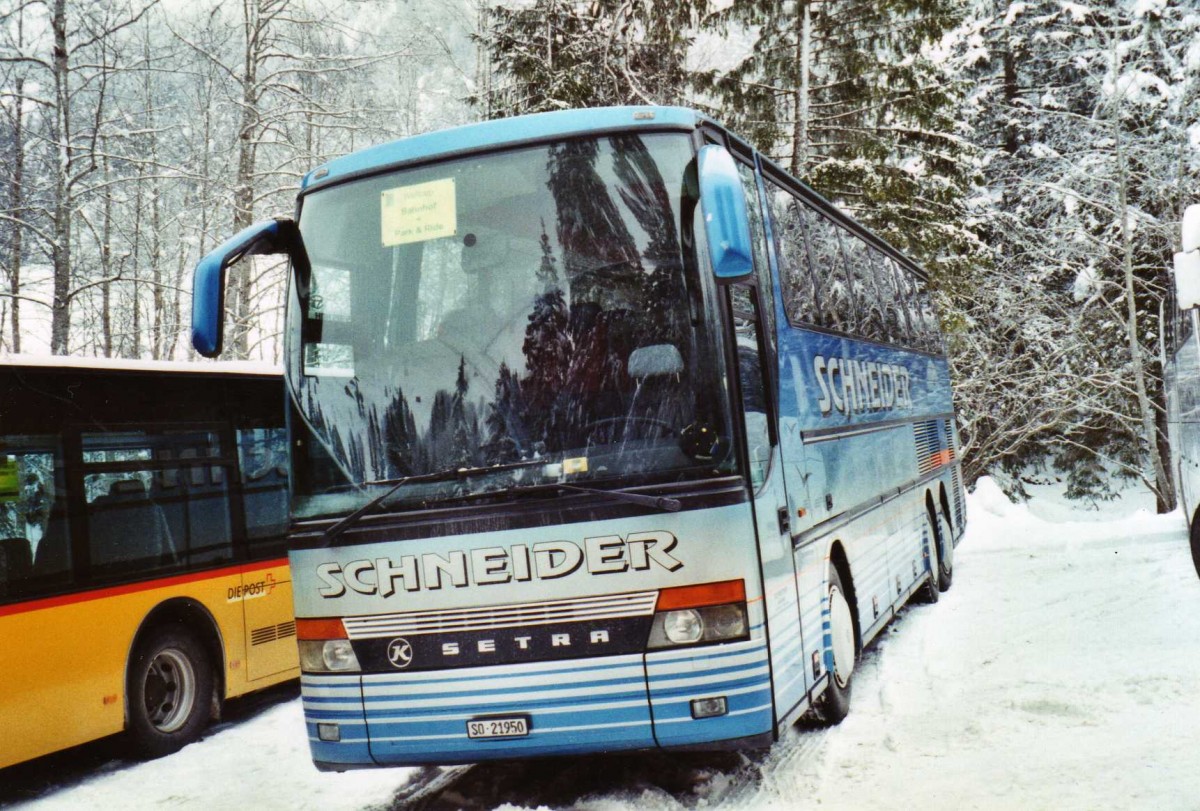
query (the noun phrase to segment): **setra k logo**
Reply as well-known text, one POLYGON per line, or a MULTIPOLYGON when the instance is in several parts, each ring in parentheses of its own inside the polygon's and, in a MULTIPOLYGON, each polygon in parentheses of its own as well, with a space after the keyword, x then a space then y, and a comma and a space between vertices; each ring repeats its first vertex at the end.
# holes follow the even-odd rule
POLYGON ((387 650, 388 659, 393 666, 398 669, 406 668, 411 662, 413 658, 413 652, 411 644, 405 638, 397 638, 389 642, 387 650))

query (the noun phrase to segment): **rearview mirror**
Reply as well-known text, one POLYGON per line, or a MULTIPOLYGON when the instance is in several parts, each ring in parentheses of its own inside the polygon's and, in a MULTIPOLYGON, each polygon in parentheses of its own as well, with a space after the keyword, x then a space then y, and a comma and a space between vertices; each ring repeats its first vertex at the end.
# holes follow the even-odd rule
POLYGON ((1186 209, 1183 215, 1181 227, 1182 249, 1186 254, 1200 249, 1200 204, 1193 204, 1186 209))
POLYGON ((683 360, 677 347, 672 344, 658 344, 637 348, 630 354, 627 365, 629 377, 640 380, 655 376, 668 376, 681 374, 683 370, 683 360))
POLYGON ((724 147, 710 143, 700 149, 698 157, 698 172, 702 213, 704 219, 708 249, 716 278, 725 281, 735 281, 746 278, 753 270, 752 247, 749 220, 744 191, 735 160, 724 147))
POLYGON ((1177 306, 1181 310, 1187 310, 1200 305, 1200 251, 1193 251, 1189 253, 1180 252, 1174 253, 1174 280, 1177 306))
POLYGON ((193 285, 192 340, 195 349, 201 356, 212 358, 220 354, 223 343, 223 317, 225 274, 228 267, 246 256, 255 255, 285 254, 292 255, 299 242, 297 225, 289 218, 278 218, 257 223, 246 228, 201 259, 194 272, 193 285))

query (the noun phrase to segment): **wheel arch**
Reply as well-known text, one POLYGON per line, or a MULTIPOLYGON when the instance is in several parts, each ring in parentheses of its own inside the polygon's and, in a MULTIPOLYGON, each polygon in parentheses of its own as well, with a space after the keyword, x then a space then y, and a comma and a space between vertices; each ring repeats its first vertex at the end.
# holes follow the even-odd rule
POLYGON ((1193 561, 1194 566, 1198 576, 1200 576, 1200 507, 1199 505, 1192 515, 1188 528, 1189 545, 1193 561))
POLYGON ((943 514, 951 532, 951 537, 950 541, 953 545, 956 536, 960 532, 959 528, 955 526, 954 519, 954 513, 950 506, 950 502, 944 481, 939 482, 939 489, 938 500, 943 514))
POLYGON ((936 526, 937 516, 937 509, 935 500, 931 489, 926 489, 925 496, 925 505, 928 517, 935 527, 936 526))
MULTIPOLYGON (((856 590, 847 553, 844 546, 840 540, 835 539, 831 544, 827 557, 830 567, 836 569, 846 591, 854 625, 856 649, 857 653, 861 654, 863 649, 862 629, 859 614, 856 590)), ((828 583, 830 579, 827 573, 826 582, 828 583)))
MULTIPOLYGON (((224 698, 226 689, 224 641, 217 623, 209 610, 197 600, 185 597, 178 597, 164 601, 153 608, 143 619, 134 635, 127 653, 125 671, 128 675, 135 653, 141 643, 157 628, 172 625, 183 626, 193 633, 213 662, 214 700, 212 710, 213 720, 217 720, 220 705, 224 698)), ((125 726, 129 726, 129 704, 128 681, 127 674, 123 683, 125 726)))

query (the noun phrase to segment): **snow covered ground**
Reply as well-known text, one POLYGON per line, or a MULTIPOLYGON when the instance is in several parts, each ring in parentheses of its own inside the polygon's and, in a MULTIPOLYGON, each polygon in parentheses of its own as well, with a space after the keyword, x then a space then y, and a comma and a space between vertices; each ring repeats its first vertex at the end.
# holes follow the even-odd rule
MULTIPOLYGON (((1132 492, 1094 512, 1066 504, 1049 487, 1037 489, 1030 505, 1012 505, 988 479, 969 498, 969 532, 957 554, 954 586, 937 605, 909 607, 866 654, 856 674, 851 715, 835 729, 795 729, 769 752, 755 756, 631 756, 478 767, 424 805, 431 808, 574 808, 604 811, 714 807, 737 809, 781 808, 1070 809, 1124 808, 1193 809, 1200 807, 1200 582, 1192 566, 1181 515, 1155 516, 1151 500, 1132 492)), ((128 808, 399 808, 407 785, 429 776, 412 768, 322 775, 310 765, 298 701, 289 699, 236 724, 225 725, 175 756, 149 763, 105 762, 24 804, 29 809, 128 808)))

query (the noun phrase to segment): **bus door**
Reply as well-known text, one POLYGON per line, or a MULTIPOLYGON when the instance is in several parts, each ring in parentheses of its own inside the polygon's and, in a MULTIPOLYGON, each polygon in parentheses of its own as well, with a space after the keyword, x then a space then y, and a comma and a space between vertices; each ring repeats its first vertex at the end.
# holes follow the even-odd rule
POLYGON ((782 719, 804 698, 809 687, 801 634, 796 573, 792 548, 787 496, 776 432, 772 424, 775 412, 770 406, 763 361, 767 354, 759 317, 759 303, 754 286, 738 284, 730 288, 743 415, 747 444, 750 480, 755 493, 754 511, 762 572, 777 722, 782 719))

